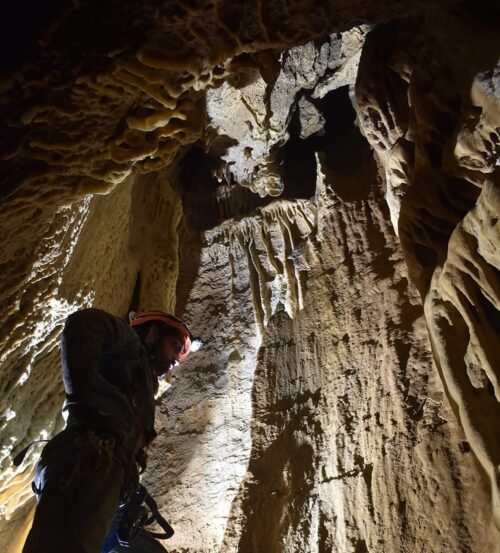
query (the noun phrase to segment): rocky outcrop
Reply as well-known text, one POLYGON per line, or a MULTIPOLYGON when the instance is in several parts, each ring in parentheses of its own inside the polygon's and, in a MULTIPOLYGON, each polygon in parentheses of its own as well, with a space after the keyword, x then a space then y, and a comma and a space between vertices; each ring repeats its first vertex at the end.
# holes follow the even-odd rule
POLYGON ((243 84, 232 79, 215 89, 207 91, 207 114, 210 128, 215 132, 214 141, 223 136, 230 137, 231 143, 222 157, 219 173, 227 181, 247 187, 261 196, 281 196, 286 188, 280 167, 283 163, 282 148, 290 138, 290 120, 298 108, 300 122, 300 137, 305 138, 323 131, 325 121, 320 107, 316 107, 328 93, 341 87, 354 84, 360 55, 367 29, 365 25, 346 32, 332 35, 317 48, 314 42, 284 52, 273 82, 268 91, 268 84, 255 67, 247 69, 247 77, 252 80, 243 84))

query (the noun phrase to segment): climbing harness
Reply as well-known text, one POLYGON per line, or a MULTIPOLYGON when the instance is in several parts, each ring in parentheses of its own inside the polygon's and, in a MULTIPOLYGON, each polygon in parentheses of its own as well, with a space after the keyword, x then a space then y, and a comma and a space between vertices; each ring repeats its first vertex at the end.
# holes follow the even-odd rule
POLYGON ((152 532, 148 530, 148 534, 154 538, 159 539, 168 539, 173 536, 174 531, 170 525, 159 512, 156 503, 142 484, 139 484, 130 494, 124 506, 123 515, 116 534, 119 544, 126 547, 130 546, 141 530, 155 522, 162 528, 163 532, 159 533, 152 532))
MULTIPOLYGON (((24 460, 30 448, 34 445, 38 443, 48 443, 49 440, 43 439, 38 439, 40 440, 35 440, 30 443, 20 452, 12 459, 12 463, 16 468, 20 466, 24 460)), ((34 480, 31 485, 33 491, 36 496, 39 497, 41 493, 41 489, 37 487, 37 486, 34 480)))

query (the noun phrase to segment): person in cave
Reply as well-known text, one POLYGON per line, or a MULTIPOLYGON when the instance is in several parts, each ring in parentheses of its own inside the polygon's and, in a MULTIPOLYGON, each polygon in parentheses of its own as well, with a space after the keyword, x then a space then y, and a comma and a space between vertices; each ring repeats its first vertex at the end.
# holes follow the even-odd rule
MULTIPOLYGON (((193 337, 186 324, 172 315, 159 311, 147 311, 139 314, 131 313, 130 325, 103 310, 91 308, 75 312, 67 318, 61 340, 63 378, 66 395, 67 424, 65 429, 50 440, 43 450, 33 484, 38 500, 33 523, 22 553, 57 553, 67 551, 82 553, 98 553, 105 550, 103 544, 114 542, 109 534, 112 520, 119 507, 138 486, 140 471, 144 470, 146 462, 146 449, 157 435, 154 428, 155 394, 158 389, 158 378, 170 372, 192 349, 193 337)), ((128 551, 157 551, 152 540, 142 539, 145 549, 135 548, 128 551)))

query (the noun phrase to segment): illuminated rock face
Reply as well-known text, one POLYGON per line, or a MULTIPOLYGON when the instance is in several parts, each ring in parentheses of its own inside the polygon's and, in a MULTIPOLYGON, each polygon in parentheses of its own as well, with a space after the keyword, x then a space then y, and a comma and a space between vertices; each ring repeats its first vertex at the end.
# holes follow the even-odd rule
POLYGON ((378 28, 366 41, 357 82, 357 100, 361 122, 384 171, 392 222, 399 235, 411 277, 422 297, 435 359, 474 452, 490 481, 495 519, 500 528, 500 451, 499 428, 500 413, 499 350, 497 346, 500 328, 500 267, 498 214, 500 210, 498 170, 500 80, 498 60, 499 46, 495 43, 496 27, 479 22, 476 15, 469 20, 446 18, 446 38, 441 37, 435 26, 419 21, 426 30, 417 36, 415 22, 378 28), (439 56, 431 56, 434 49, 440 52, 439 56))
POLYGON ((319 164, 316 194, 310 200, 280 201, 260 213, 203 234, 199 271, 189 294, 186 313, 195 331, 207 339, 207 347, 188 360, 166 395, 158 416, 160 432, 147 479, 178 532, 170 544, 173 551, 383 551, 446 550, 487 551, 493 547, 488 493, 476 469, 468 444, 446 399, 440 379, 434 367, 419 298, 408 280, 402 254, 389 221, 387 207, 376 184, 375 167, 370 161, 372 179, 357 199, 344 200, 335 189, 334 181, 319 164), (475 489, 469 497, 464 490, 475 489))
POLYGON ((62 427, 58 337, 66 314, 91 304, 125 316, 129 308, 163 307, 185 317, 208 345, 183 363, 158 404, 157 437, 145 479, 177 531, 168 550, 180 552, 493 551, 498 544, 499 414, 498 369, 499 298, 498 217, 498 46, 495 13, 429 10, 400 1, 379 3, 376 14, 368 2, 292 3, 256 7, 230 2, 193 8, 165 2, 160 9, 147 2, 92 8, 80 2, 42 36, 43 49, 25 52, 3 80, 1 153, 7 178, 2 183, 1 393, 2 435, 0 490, 5 518, 0 526, 0 544, 17 552, 33 505, 29 483, 40 446, 33 448, 20 469, 13 469, 10 457, 33 439, 52 435, 62 427), (93 40, 97 20, 104 40, 93 40))

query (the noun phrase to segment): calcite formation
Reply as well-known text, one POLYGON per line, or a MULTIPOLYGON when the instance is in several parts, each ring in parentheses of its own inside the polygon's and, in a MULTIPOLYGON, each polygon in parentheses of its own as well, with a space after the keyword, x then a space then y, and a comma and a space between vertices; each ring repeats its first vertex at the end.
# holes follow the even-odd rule
POLYGON ((32 440, 49 438, 63 427, 58 338, 66 315, 92 304, 125 317, 129 309, 164 308, 184 317, 207 344, 182 364, 158 399, 158 431, 144 479, 177 533, 166 547, 177 552, 496 552, 500 542, 499 236, 499 16, 493 3, 360 1, 216 2, 148 2, 71 3, 47 15, 26 44, 20 44, 2 70, 0 156, 2 160, 1 363, 0 542, 4 551, 20 551, 34 505, 29 482, 42 444, 34 446, 18 469, 11 458, 32 440))
POLYGON ((467 22, 453 18, 446 18, 447 30, 445 39, 431 26, 417 36, 415 22, 379 28, 365 44, 357 86, 357 100, 363 127, 385 171, 388 201, 394 228, 398 232, 412 278, 419 290, 424 303, 427 323, 436 360, 451 398, 475 453, 491 483, 494 515, 500 525, 500 452, 498 436, 500 415, 499 360, 498 343, 500 298, 499 276, 500 256, 498 251, 500 198, 498 187, 499 73, 498 58, 500 50, 494 38, 498 30, 497 24, 486 25, 473 14, 467 22), (441 53, 427 63, 433 49, 441 53), (405 91, 405 97, 395 94, 397 89, 405 91))
POLYGON ((210 124, 217 136, 223 135, 231 138, 233 142, 222 157, 223 167, 219 172, 231 182, 247 187, 261 196, 281 196, 285 187, 279 166, 281 148, 290 139, 289 126, 292 113, 297 107, 300 113, 301 137, 305 138, 321 131, 324 125, 324 118, 313 102, 319 102, 328 93, 343 86, 355 84, 357 66, 367 28, 357 27, 345 33, 332 35, 318 48, 311 42, 304 46, 292 48, 281 55, 281 68, 269 93, 265 79, 253 68, 253 78, 243 87, 230 81, 212 90, 207 90, 207 113, 210 124))
MULTIPOLYGON (((175 379, 158 414, 160 434, 150 467, 150 484, 178 530, 170 544, 173 551, 404 551, 487 550, 494 546, 489 527, 488 493, 475 466, 471 451, 447 400, 433 361, 417 291, 409 283, 402 253, 392 228, 372 163, 372 182, 363 198, 345 201, 335 189, 335 181, 319 159, 317 187, 310 200, 281 200, 252 216, 203 232, 198 271, 187 300, 185 313, 208 343, 204 351, 194 355, 175 379), (167 476, 161 482, 154 476, 160 472, 167 476), (461 487, 475 490, 466 497, 461 487)), ((180 276, 193 258, 181 256, 180 276)))

